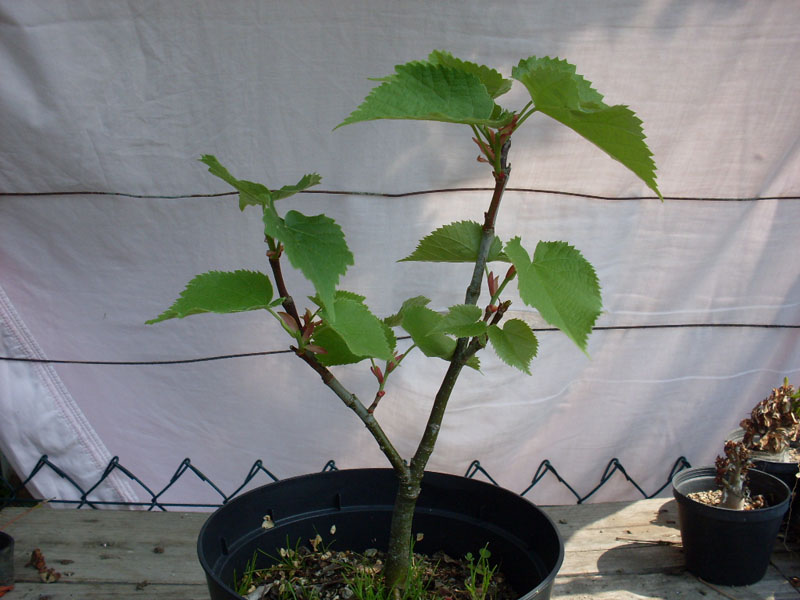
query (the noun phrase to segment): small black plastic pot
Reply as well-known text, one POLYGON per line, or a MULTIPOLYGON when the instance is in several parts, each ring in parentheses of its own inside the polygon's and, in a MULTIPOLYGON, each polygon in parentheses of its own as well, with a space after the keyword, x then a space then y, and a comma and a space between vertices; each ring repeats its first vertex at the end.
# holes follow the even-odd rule
POLYGON ((14 585, 14 538, 4 532, 0 531, 0 586, 14 585))
MULTIPOLYGON (((205 572, 211 600, 236 600, 242 598, 233 590, 234 572, 241 575, 259 548, 257 567, 263 567, 272 562, 263 553, 277 557, 280 547, 294 546, 296 541, 306 544, 318 534, 333 548, 361 552, 370 548, 386 549, 388 542, 389 525, 398 483, 393 471, 386 469, 357 469, 325 472, 288 479, 266 485, 235 498, 212 514, 202 528, 198 540, 198 557, 205 572), (264 516, 269 516, 274 526, 263 528, 264 516), (336 534, 329 534, 334 525, 336 534)), ((487 483, 452 475, 428 472, 424 477, 414 519, 414 534, 424 534, 415 545, 415 551, 428 554, 441 550, 454 557, 462 557, 468 552, 475 554, 486 544, 509 582, 524 600, 547 600, 564 556, 563 542, 552 520, 533 504, 515 493, 487 483)))
POLYGON ((789 507, 790 489, 776 477, 754 469, 748 470, 748 478, 751 495, 763 495, 768 503, 766 508, 746 511, 730 509, 707 505, 690 499, 688 495, 694 492, 716 490, 716 467, 699 467, 681 471, 672 478, 673 494, 678 504, 679 520, 684 554, 687 570, 710 583, 736 586, 753 584, 762 579, 766 572, 774 545, 783 517, 789 507))

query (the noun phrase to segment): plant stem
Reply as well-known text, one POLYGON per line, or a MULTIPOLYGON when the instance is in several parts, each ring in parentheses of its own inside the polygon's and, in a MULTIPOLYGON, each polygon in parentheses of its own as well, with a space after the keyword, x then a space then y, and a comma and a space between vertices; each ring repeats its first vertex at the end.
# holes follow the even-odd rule
MULTIPOLYGON (((384 575, 387 587, 401 589, 405 586, 410 561, 413 515, 426 465, 434 449, 448 402, 461 371, 469 358, 481 348, 481 344, 470 344, 468 338, 459 338, 448 368, 438 390, 422 437, 410 464, 410 471, 407 478, 401 476, 392 518, 388 553, 384 575)), ((467 289, 465 303, 476 304, 480 294, 481 284, 489 250, 494 239, 494 225, 510 170, 507 160, 510 139, 502 147, 500 172, 495 172, 495 188, 489 208, 486 213, 479 248, 471 281, 467 289)))
MULTIPOLYGON (((296 355, 309 365, 313 370, 319 374, 324 384, 328 387, 357 415, 376 441, 379 447, 399 476, 408 472, 408 467, 374 416, 363 404, 356 395, 350 392, 333 374, 328 368, 321 364, 311 352, 303 351, 293 347, 296 355)), ((280 253, 274 239, 268 237, 267 242, 270 248, 269 262, 280 297, 284 297, 283 308, 300 324, 300 318, 293 300, 287 289, 282 273, 280 262, 280 253)))

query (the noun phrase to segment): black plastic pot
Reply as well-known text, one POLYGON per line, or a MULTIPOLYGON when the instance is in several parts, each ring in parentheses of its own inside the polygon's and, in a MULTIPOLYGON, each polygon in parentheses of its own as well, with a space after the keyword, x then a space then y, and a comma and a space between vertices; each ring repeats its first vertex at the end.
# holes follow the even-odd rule
POLYGON ((686 566, 690 572, 710 583, 724 585, 748 585, 759 581, 766 572, 779 528, 789 505, 790 491, 782 481, 766 473, 753 469, 748 472, 749 487, 752 495, 762 494, 767 502, 767 508, 746 511, 734 510, 704 504, 687 498, 690 493, 715 489, 716 467, 699 467, 682 471, 675 475, 672 481, 674 497, 677 501, 681 534, 686 566))
POLYGON ((0 585, 5 586, 14 585, 14 538, 4 532, 0 531, 0 585))
MULTIPOLYGON (((211 600, 234 600, 242 598, 231 588, 235 570, 240 575, 258 548, 275 557, 280 548, 299 540, 305 543, 320 533, 325 544, 332 543, 334 549, 346 549, 361 552, 369 548, 386 549, 390 520, 398 483, 393 472, 387 469, 359 469, 327 472, 297 477, 266 485, 236 498, 213 513, 201 529, 198 541, 198 557, 205 572, 211 600), (275 525, 268 529, 262 527, 266 515, 275 525), (335 535, 328 534, 335 524, 335 535)), ((486 544, 509 582, 524 600, 547 600, 564 555, 563 542, 553 522, 544 512, 518 494, 484 482, 451 475, 430 472, 425 474, 414 518, 414 533, 424 533, 422 540, 415 544, 415 551, 430 553, 441 550, 455 557, 462 557, 468 552, 475 553, 486 544)), ((270 561, 259 552, 260 567, 270 561)))

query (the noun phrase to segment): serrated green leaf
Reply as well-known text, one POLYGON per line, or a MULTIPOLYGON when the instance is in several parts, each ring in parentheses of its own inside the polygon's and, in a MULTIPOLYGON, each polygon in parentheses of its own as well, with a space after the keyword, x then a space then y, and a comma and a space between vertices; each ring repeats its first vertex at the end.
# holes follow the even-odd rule
POLYGON ((320 183, 322 179, 318 173, 305 174, 298 183, 293 185, 284 186, 278 190, 271 191, 273 201, 278 201, 286 198, 303 191, 320 183))
POLYGON ((456 341, 438 330, 444 316, 424 306, 411 306, 404 313, 402 323, 403 329, 410 334, 414 342, 426 356, 442 358, 446 360, 450 358, 455 348, 456 341))
POLYGON ((240 192, 239 197, 239 206, 242 211, 247 205, 260 206, 265 206, 272 202, 288 197, 320 183, 322 178, 318 173, 305 174, 298 183, 294 185, 285 186, 274 192, 262 184, 238 179, 232 176, 228 170, 212 155, 203 155, 200 160, 209 167, 209 172, 223 180, 240 192))
POLYGON ((564 242, 538 242, 532 261, 517 236, 506 244, 506 252, 516 268, 520 297, 528 305, 536 308, 544 319, 561 330, 585 352, 587 338, 602 309, 599 283, 593 267, 578 250, 564 242))
POLYGON ((262 273, 242 270, 231 272, 212 271, 197 276, 190 281, 172 306, 156 318, 146 321, 148 325, 172 318, 183 318, 190 315, 208 312, 221 313, 231 313, 268 308, 272 299, 273 289, 269 278, 262 273))
POLYGON ((335 313, 335 318, 331 318, 329 308, 324 308, 321 313, 324 320, 343 340, 352 354, 357 356, 377 358, 387 360, 391 359, 393 350, 387 341, 386 330, 382 322, 370 312, 367 306, 360 301, 342 294, 337 294, 334 301, 335 313))
POLYGON ((505 322, 502 329, 496 325, 491 325, 488 330, 489 341, 497 354, 505 363, 518 369, 530 375, 529 364, 536 355, 538 346, 537 338, 531 329, 524 321, 517 319, 512 319, 505 322))
MULTIPOLYGON (((439 328, 443 320, 444 316, 424 306, 410 306, 404 313, 402 325, 403 329, 411 335, 413 341, 426 356, 440 358, 448 361, 452 356, 456 346, 456 340, 441 332, 439 328)), ((479 371, 480 365, 478 357, 473 355, 465 365, 479 371)))
POLYGON ((337 127, 358 122, 380 119, 396 119, 427 120, 498 127, 508 121, 511 116, 503 111, 497 112, 494 100, 478 76, 473 73, 449 66, 418 61, 395 66, 395 74, 382 79, 382 83, 373 89, 361 105, 355 110, 337 127))
POLYGON ((337 223, 325 215, 307 216, 294 210, 288 211, 284 219, 280 218, 271 203, 264 210, 265 233, 281 242, 292 266, 300 270, 313 285, 324 307, 335 317, 335 310, 333 303, 335 289, 338 284, 340 276, 344 275, 348 267, 354 263, 353 255, 347 246, 343 232, 337 223))
MULTIPOLYGON (((412 254, 400 260, 402 261, 448 262, 459 263, 463 262, 474 263, 477 258, 482 232, 482 228, 479 223, 470 221, 459 221, 440 227, 421 240, 412 254)), ((499 261, 509 262, 502 250, 502 241, 495 235, 486 262, 499 261)))
POLYGON ((426 306, 431 300, 423 296, 415 296, 404 301, 398 313, 390 316, 383 319, 383 322, 389 327, 395 327, 401 325, 404 313, 407 309, 413 306, 426 306))
POLYGON ((575 66, 563 60, 547 57, 541 58, 533 56, 522 60, 512 71, 512 77, 523 83, 528 90, 536 109, 569 127, 627 167, 661 198, 661 194, 656 183, 655 166, 651 152, 646 143, 641 120, 625 105, 608 106, 603 101, 603 96, 594 89, 590 83, 577 73, 575 66))
POLYGON ((496 98, 510 90, 512 85, 512 81, 505 78, 496 70, 484 65, 480 65, 454 57, 450 52, 439 50, 435 50, 428 56, 428 62, 432 64, 439 64, 472 73, 477 76, 484 85, 492 98, 496 98))
POLYGON ((213 155, 203 155, 200 160, 209 167, 209 172, 223 180, 240 192, 239 197, 239 206, 242 211, 247 205, 263 206, 269 202, 271 198, 271 191, 265 186, 261 184, 235 178, 229 172, 213 155))
POLYGON ((483 312, 478 306, 469 304, 451 305, 448 313, 444 316, 439 326, 439 330, 445 333, 452 334, 458 338, 463 337, 472 337, 481 335, 486 333, 486 323, 482 320, 483 312))
POLYGON ((354 364, 366 359, 367 356, 354 354, 349 348, 343 338, 332 328, 328 325, 323 325, 316 328, 312 336, 312 342, 316 345, 324 348, 326 352, 315 356, 318 361, 325 366, 333 366, 350 364, 354 364))

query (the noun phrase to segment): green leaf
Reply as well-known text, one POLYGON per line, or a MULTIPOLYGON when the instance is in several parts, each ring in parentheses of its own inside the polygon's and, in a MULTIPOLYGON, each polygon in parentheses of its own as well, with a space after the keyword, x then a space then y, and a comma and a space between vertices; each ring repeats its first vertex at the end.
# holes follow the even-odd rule
MULTIPOLYGON (((479 223, 470 221, 461 221, 442 226, 421 240, 412 254, 400 260, 402 261, 450 262, 457 263, 463 262, 472 263, 476 261, 483 229, 479 223)), ((490 248, 487 262, 498 261, 509 261, 502 251, 502 243, 499 238, 495 236, 490 248)))
POLYGON ((503 125, 510 119, 510 114, 498 109, 488 90, 476 74, 450 66, 419 61, 396 66, 394 75, 381 79, 381 84, 373 89, 362 104, 345 119, 337 128, 352 123, 380 119, 397 119, 428 120, 496 127, 503 125))
POLYGON ((244 210, 246 206, 251 205, 262 206, 269 202, 271 197, 271 192, 265 185, 244 180, 240 180, 233 177, 225 167, 221 165, 215 156, 211 155, 203 155, 200 160, 209 167, 209 172, 214 175, 225 181, 240 192, 239 201, 240 210, 244 210))
POLYGON ((272 201, 278 201, 305 190, 320 183, 322 179, 318 173, 305 174, 298 183, 294 185, 284 186, 278 190, 272 191, 272 201))
MULTIPOLYGON (((377 317, 372 314, 364 303, 351 295, 337 293, 334 301, 335 319, 330 316, 331 311, 325 307, 321 313, 324 321, 339 335, 353 355, 361 357, 370 357, 388 360, 392 357, 394 348, 387 339, 387 330, 391 335, 394 342, 394 335, 377 317)), ((324 344, 320 343, 323 348, 329 349, 324 344)))
POLYGON ((190 281, 172 306, 156 318, 146 321, 147 325, 173 318, 183 318, 190 315, 208 312, 221 313, 231 313, 268 308, 272 299, 273 290, 269 278, 262 273, 242 270, 231 272, 212 271, 197 276, 190 281))
POLYGON ((411 306, 404 313, 402 324, 403 329, 410 334, 414 342, 426 356, 441 358, 447 360, 451 358, 456 344, 455 340, 441 332, 440 327, 444 316, 424 306, 411 306))
POLYGON ((262 184, 237 179, 212 155, 203 155, 200 160, 209 167, 209 172, 225 181, 240 192, 239 199, 240 211, 249 205, 260 206, 265 206, 272 202, 285 198, 318 184, 321 182, 321 176, 315 173, 305 174, 297 184, 283 187, 279 190, 272 191, 262 184))
POLYGON ((383 319, 383 321, 387 326, 392 327, 400 326, 406 310, 413 306, 426 306, 431 300, 423 296, 415 296, 404 301, 398 313, 390 316, 383 319))
POLYGON ((651 152, 646 143, 641 120, 625 105, 608 106, 603 101, 603 96, 592 88, 591 84, 576 72, 575 66, 563 60, 548 57, 540 58, 533 56, 521 61, 512 71, 512 77, 523 83, 528 90, 536 109, 569 127, 627 167, 661 198, 661 194, 656 183, 655 166, 651 152))
POLYGON ((486 323, 482 320, 483 312, 478 306, 469 304, 453 305, 442 320, 439 326, 440 331, 460 337, 472 337, 481 335, 486 333, 486 323))
POLYGON ((287 213, 284 219, 279 218, 271 202, 264 210, 265 234, 281 241, 292 266, 300 270, 308 280, 312 282, 323 306, 331 312, 331 318, 335 317, 335 310, 333 306, 334 292, 340 278, 354 262, 353 256, 347 246, 343 232, 336 222, 323 214, 309 217, 292 210, 287 213))
POLYGON ((488 330, 489 340, 498 356, 507 364, 516 368, 530 375, 529 364, 536 355, 538 346, 537 338, 531 329, 524 321, 517 319, 512 319, 505 322, 502 329, 495 325, 491 325, 488 330))
MULTIPOLYGON (((402 326, 411 336, 413 341, 426 356, 449 360, 452 356, 456 346, 456 340, 441 332, 441 326, 444 316, 424 306, 409 306, 404 312, 402 326)), ((467 361, 466 365, 476 370, 480 370, 480 364, 477 356, 473 356, 467 361)))
POLYGON ((516 237, 506 244, 506 252, 517 270, 520 297, 528 305, 536 308, 544 319, 564 332, 585 352, 587 338, 602 309, 602 305, 598 280, 593 267, 575 248, 564 242, 538 242, 532 261, 520 243, 520 238, 516 237))
POLYGON ((472 73, 477 76, 484 85, 492 98, 496 98, 510 90, 512 85, 512 81, 504 78, 499 72, 487 66, 461 60, 455 57, 450 52, 439 50, 435 50, 428 56, 428 63, 442 65, 454 68, 463 71, 472 73))

